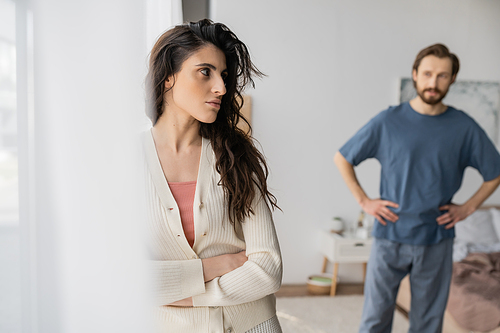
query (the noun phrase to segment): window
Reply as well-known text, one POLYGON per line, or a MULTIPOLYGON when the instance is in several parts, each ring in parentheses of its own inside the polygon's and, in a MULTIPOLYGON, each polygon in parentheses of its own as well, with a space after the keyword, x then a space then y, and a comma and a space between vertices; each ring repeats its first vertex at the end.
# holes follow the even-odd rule
POLYGON ((20 270, 20 244, 19 221, 18 161, 17 138, 16 78, 16 66, 15 3, 11 0, 0 0, 0 268, 0 318, 0 332, 21 332, 21 293, 20 270))

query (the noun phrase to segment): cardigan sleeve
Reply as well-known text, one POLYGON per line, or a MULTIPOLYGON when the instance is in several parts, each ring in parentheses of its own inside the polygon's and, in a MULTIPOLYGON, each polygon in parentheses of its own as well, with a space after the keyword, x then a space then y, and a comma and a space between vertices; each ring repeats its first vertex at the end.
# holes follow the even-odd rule
POLYGON ((271 213, 264 199, 260 198, 254 201, 254 214, 241 223, 246 245, 246 253, 248 260, 244 265, 222 276, 205 283, 205 292, 192 297, 194 306, 224 306, 241 304, 257 300, 275 292, 281 287, 282 265, 280 249, 271 213))
POLYGON ((166 305, 175 301, 181 300, 205 292, 205 284, 201 259, 193 260, 169 260, 163 261, 149 260, 149 268, 152 278, 152 289, 154 305, 166 305))

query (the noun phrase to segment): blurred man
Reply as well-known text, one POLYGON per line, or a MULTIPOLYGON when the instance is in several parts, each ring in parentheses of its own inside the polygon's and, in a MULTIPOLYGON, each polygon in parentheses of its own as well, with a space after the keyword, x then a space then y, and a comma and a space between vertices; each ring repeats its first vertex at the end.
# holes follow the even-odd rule
POLYGON ((414 62, 412 76, 418 96, 412 100, 381 112, 360 129, 335 155, 334 160, 350 190, 363 210, 376 218, 373 234, 375 238, 367 269, 365 288, 365 301, 359 333, 391 332, 396 297, 400 282, 405 275, 409 273, 412 293, 409 332, 422 333, 441 332, 443 317, 447 302, 452 269, 452 252, 455 224, 469 216, 493 193, 500 183, 500 155, 485 133, 475 121, 463 112, 442 103, 459 70, 459 59, 442 44, 435 44, 420 51, 414 62), (367 196, 357 180, 354 167, 368 158, 376 158, 382 165, 380 191, 381 199, 372 199, 367 196), (476 168, 485 180, 478 191, 463 204, 452 204, 452 198, 461 185, 464 169, 469 166, 476 168))

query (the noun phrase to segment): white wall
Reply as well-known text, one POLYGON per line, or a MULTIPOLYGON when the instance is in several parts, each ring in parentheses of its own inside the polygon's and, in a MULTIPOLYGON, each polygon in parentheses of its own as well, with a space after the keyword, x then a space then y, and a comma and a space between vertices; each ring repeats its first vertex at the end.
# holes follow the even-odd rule
MULTIPOLYGON (((253 98, 253 125, 255 137, 261 142, 272 171, 270 183, 284 212, 274 213, 284 259, 284 283, 305 283, 308 275, 319 272, 322 260, 319 254, 318 230, 326 228, 332 216, 340 216, 349 220, 355 220, 360 210, 333 164, 332 157, 341 145, 375 114, 391 105, 397 104, 399 77, 409 77, 414 58, 420 49, 436 42, 442 42, 458 55, 462 63, 459 79, 500 81, 500 2, 485 0, 433 0, 419 1, 381 0, 323 1, 278 0, 212 0, 212 19, 226 23, 249 46, 255 62, 269 77, 257 82, 257 89, 250 92, 253 98)), ((368 161, 356 168, 360 181, 370 196, 377 197, 380 167, 376 161, 368 161)), ((474 172, 467 172, 463 187, 456 197, 458 202, 462 202, 477 189, 482 179, 474 172)), ((340 281, 361 281, 361 265, 340 265, 340 281)), ((500 204, 500 190, 487 203, 500 204)))

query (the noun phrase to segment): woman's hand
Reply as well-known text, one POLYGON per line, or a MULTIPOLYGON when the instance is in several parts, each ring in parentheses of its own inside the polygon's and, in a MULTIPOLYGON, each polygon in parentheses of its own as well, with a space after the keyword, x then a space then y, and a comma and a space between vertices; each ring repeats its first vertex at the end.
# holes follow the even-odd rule
POLYGON ((217 277, 219 277, 234 270, 235 269, 241 267, 248 259, 244 251, 234 254, 226 254, 210 258, 202 259, 203 270, 204 276, 204 281, 207 282, 212 280, 217 277))
MULTIPOLYGON (((207 282, 215 278, 223 275, 237 268, 242 266, 248 259, 244 251, 234 254, 226 254, 210 258, 202 259, 202 263, 204 275, 204 281, 207 282)), ((189 307, 193 307, 193 302, 191 297, 181 300, 168 304, 170 306, 189 307)))

